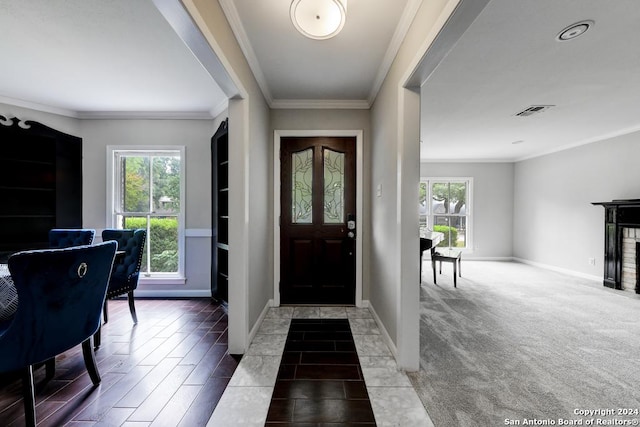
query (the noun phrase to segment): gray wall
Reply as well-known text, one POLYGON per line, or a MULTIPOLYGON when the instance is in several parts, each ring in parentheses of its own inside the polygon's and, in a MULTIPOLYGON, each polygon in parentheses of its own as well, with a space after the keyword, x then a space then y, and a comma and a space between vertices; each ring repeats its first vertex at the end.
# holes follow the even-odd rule
POLYGON ((640 133, 636 132, 564 151, 515 163, 514 210, 514 257, 569 271, 598 280, 602 280, 604 243, 604 209, 599 206, 592 206, 590 202, 617 199, 640 198, 640 169, 637 164, 640 154, 640 133), (595 257, 596 266, 589 265, 588 260, 595 257))
POLYGON ((439 162, 435 163, 421 163, 420 178, 435 177, 473 177, 472 211, 472 237, 473 247, 471 253, 465 254, 466 258, 475 259, 510 258, 513 253, 513 214, 514 192, 514 163, 450 163, 439 162))
POLYGON ((170 145, 185 146, 186 185, 185 190, 185 215, 187 234, 185 241, 185 275, 187 280, 185 285, 165 284, 147 284, 141 279, 138 294, 173 295, 177 292, 185 296, 191 295, 204 296, 210 294, 210 237, 189 237, 189 229, 211 229, 211 190, 210 139, 214 132, 212 120, 81 120, 80 127, 83 140, 84 168, 83 212, 85 225, 97 229, 104 228, 107 222, 106 211, 106 158, 108 145, 126 146, 131 145, 170 145))
POLYGON ((172 145, 185 146, 186 162, 186 196, 185 216, 187 233, 185 241, 185 284, 145 284, 142 278, 137 295, 179 296, 210 296, 210 251, 211 239, 206 233, 211 227, 211 193, 210 139, 220 119, 213 120, 82 120, 4 104, 0 104, 0 115, 7 117, 16 117, 22 120, 34 120, 53 128, 83 138, 83 226, 101 231, 107 224, 106 199, 106 163, 107 145, 172 145), (205 232, 188 233, 190 229, 201 231, 205 232))
POLYGON ((372 192, 371 209, 370 303, 388 339, 388 344, 395 354, 399 368, 417 371, 419 363, 419 328, 418 257, 419 239, 417 234, 418 218, 416 203, 418 197, 419 163, 419 97, 417 88, 408 90, 404 87, 430 43, 449 17, 457 1, 435 0, 421 4, 371 108, 371 188, 372 192))

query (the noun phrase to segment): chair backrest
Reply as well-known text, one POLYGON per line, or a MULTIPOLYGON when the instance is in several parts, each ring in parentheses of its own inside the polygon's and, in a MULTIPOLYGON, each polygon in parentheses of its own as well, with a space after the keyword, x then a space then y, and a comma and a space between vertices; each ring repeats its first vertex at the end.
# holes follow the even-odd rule
POLYGON ((8 261, 9 270, 18 293, 18 308, 7 328, 0 332, 0 371, 13 370, 44 361, 81 343, 94 334, 98 329, 108 283, 117 245, 111 242, 90 246, 81 246, 65 249, 37 250, 20 252, 10 257, 8 261))
POLYGON ((116 280, 121 279, 137 283, 139 272, 141 266, 146 238, 146 230, 142 229, 105 229, 102 233, 102 237, 103 241, 116 241, 118 245, 118 251, 124 251, 125 253, 121 261, 115 264, 111 279, 116 280))
POLYGON ((49 248, 54 249, 85 245, 92 245, 96 231, 93 229, 51 229, 48 234, 49 242, 49 248))

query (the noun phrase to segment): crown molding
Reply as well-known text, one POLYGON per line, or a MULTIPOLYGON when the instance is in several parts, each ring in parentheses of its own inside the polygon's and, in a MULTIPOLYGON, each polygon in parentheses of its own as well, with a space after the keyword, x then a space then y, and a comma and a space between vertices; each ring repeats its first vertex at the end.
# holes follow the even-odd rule
POLYGON ((280 99, 272 101, 271 108, 276 109, 370 109, 370 103, 365 100, 333 100, 311 99, 306 100, 302 99, 301 100, 293 99, 280 99))
POLYGON ((374 83, 369 94, 368 101, 370 105, 373 103, 390 69, 404 39, 423 0, 408 0, 389 45, 378 70, 374 83))
POLYGON ((8 97, 0 95, 0 103, 43 112, 48 113, 74 118, 79 118, 78 112, 73 110, 57 107, 51 106, 29 101, 8 97))
POLYGON ((194 111, 190 112, 178 111, 83 111, 78 113, 77 118, 85 120, 107 120, 111 119, 120 120, 212 120, 214 117, 210 111, 194 111))
POLYGON ((104 111, 78 111, 56 107, 8 97, 0 96, 0 103, 8 105, 62 116, 77 119, 132 119, 171 120, 211 120, 225 110, 228 105, 228 99, 223 102, 209 111, 104 111))
POLYGON ((272 104, 274 101, 263 73, 245 30, 240 19, 238 12, 232 0, 218 0, 234 34, 258 84, 268 105, 273 108, 272 104))
POLYGON ((216 118, 226 110, 227 110, 229 105, 229 101, 230 100, 226 99, 219 104, 211 109, 209 112, 210 113, 212 118, 216 118))

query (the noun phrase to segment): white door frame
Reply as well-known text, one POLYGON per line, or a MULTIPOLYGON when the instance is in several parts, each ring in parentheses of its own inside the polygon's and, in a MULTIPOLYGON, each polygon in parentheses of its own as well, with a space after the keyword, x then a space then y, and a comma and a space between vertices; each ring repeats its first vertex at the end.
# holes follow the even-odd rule
POLYGON ((274 130, 274 187, 273 191, 274 197, 273 201, 274 211, 274 243, 273 258, 274 262, 273 269, 274 296, 273 301, 274 306, 280 306, 280 231, 281 199, 281 187, 280 170, 281 166, 280 155, 281 137, 356 137, 356 263, 356 280, 355 303, 357 307, 363 307, 363 242, 363 192, 363 130, 274 130))

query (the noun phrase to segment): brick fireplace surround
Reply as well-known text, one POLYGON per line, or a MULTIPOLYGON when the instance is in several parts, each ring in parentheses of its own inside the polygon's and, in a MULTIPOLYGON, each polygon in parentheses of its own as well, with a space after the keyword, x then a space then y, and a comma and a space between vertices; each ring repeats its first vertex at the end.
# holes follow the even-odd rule
POLYGON ((640 254, 638 248, 640 245, 640 228, 628 228, 626 227, 622 229, 622 263, 621 286, 622 290, 633 292, 637 292, 638 282, 638 255, 640 254))

